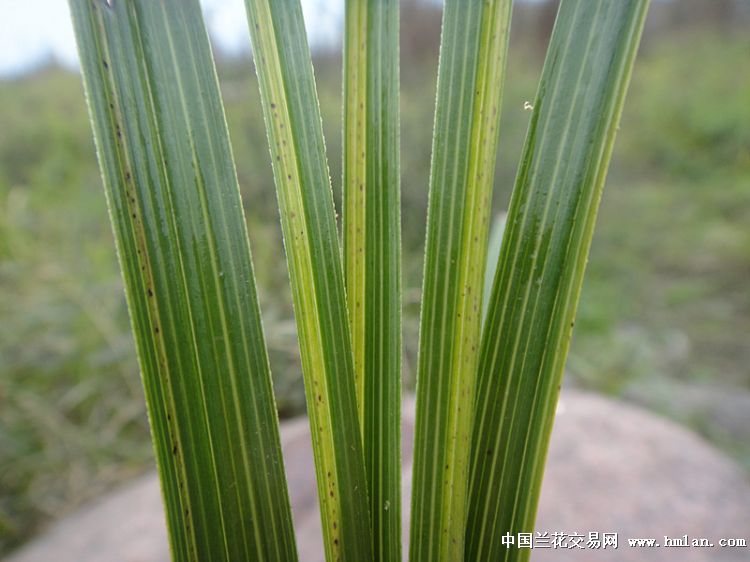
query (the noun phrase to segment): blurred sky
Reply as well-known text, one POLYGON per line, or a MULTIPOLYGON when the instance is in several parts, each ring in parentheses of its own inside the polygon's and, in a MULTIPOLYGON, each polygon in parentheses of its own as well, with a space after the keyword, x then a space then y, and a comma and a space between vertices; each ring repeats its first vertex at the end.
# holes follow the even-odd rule
MULTIPOLYGON (((52 58, 69 67, 75 68, 77 64, 76 46, 66 0, 0 0, 0 78, 16 75, 47 62, 52 58)), ((249 50, 249 39, 245 15, 244 0, 201 0, 209 29, 221 49, 231 54, 249 50)), ((302 0, 308 34, 312 43, 323 44, 330 43, 338 40, 343 11, 343 0, 302 0)))

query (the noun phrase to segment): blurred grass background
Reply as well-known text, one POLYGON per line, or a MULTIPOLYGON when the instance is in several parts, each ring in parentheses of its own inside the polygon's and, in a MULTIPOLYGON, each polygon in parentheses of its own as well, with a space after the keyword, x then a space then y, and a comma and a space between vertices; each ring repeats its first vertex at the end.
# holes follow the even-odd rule
MULTIPOLYGON (((750 138, 750 22, 745 1, 687 0, 654 3, 629 95, 602 204, 569 362, 566 383, 628 399, 687 425, 750 468, 750 138)), ((0 81, 0 554, 28 537, 41 525, 151 466, 152 455, 138 370, 79 75, 50 64, 22 77, 0 81)), ((257 88, 249 56, 229 58, 218 52, 220 76, 249 228, 280 413, 287 417, 304 411, 304 398, 274 190, 257 88)), ((405 381, 413 386, 440 14, 439 6, 407 0, 402 13, 402 141, 405 381)), ((493 206, 500 213, 507 205, 529 116, 522 105, 533 98, 554 13, 554 2, 516 5, 493 206)), ((316 53, 315 65, 334 190, 340 200, 341 168, 341 53, 331 48, 316 53)))

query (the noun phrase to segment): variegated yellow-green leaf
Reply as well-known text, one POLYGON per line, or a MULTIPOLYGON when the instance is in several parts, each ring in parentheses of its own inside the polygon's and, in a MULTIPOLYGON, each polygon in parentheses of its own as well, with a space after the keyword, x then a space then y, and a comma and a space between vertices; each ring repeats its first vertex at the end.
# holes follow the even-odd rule
POLYGON ((548 52, 511 203, 482 341, 471 469, 471 497, 466 539, 466 560, 527 561, 531 550, 503 544, 503 537, 533 530, 547 447, 600 196, 627 87, 649 0, 563 0, 548 52))
POLYGON ((126 1, 70 0, 93 128, 137 346, 163 492, 173 558, 180 561, 296 560, 296 551, 280 448, 277 420, 245 226, 233 159, 208 40, 197 0, 132 0, 126 1))
POLYGON ((447 0, 444 10, 434 132, 417 380, 417 398, 410 545, 410 560, 424 562, 462 560, 468 488, 467 483, 476 368, 478 354, 489 215, 498 134, 499 114, 511 10, 511 0, 447 0))
POLYGON ((372 559, 372 539, 365 471, 355 392, 355 372, 347 313, 343 271, 334 213, 333 201, 312 66, 299 0, 246 0, 253 50, 272 158, 297 324, 317 475, 325 549, 328 560, 365 561, 372 559))
POLYGON ((357 380, 357 398, 372 516, 375 560, 401 562, 400 426, 401 346, 400 216, 398 121, 398 0, 346 0, 344 56, 344 259, 349 315, 357 380))

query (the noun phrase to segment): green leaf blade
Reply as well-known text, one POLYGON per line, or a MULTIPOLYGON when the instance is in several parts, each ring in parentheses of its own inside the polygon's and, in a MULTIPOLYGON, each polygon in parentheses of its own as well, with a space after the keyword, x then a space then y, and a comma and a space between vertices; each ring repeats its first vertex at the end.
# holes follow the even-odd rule
POLYGON ((344 56, 344 227, 343 246, 349 317, 357 381, 357 400, 363 443, 372 518, 375 560, 401 561, 400 426, 401 386, 401 320, 400 227, 398 75, 398 2, 394 0, 371 2, 363 0, 348 0, 346 4, 344 56))
POLYGON ((609 0, 593 3, 582 0, 563 0, 542 76, 509 213, 483 336, 477 388, 477 414, 474 425, 470 501, 466 543, 466 559, 528 560, 529 550, 502 545, 502 535, 532 532, 551 429, 598 205, 623 102, 649 0, 609 0))
POLYGON ((511 1, 447 1, 444 9, 434 133, 417 381, 417 397, 410 546, 410 559, 414 561, 457 560, 462 559, 468 488, 467 484, 476 365, 478 356, 482 302, 482 291, 487 244, 489 215, 499 124, 499 111, 507 50, 511 10, 511 1))
POLYGON ((372 543, 366 477, 356 399, 355 372, 347 313, 343 271, 335 219, 332 192, 325 152, 319 107, 301 8, 298 0, 275 2, 267 0, 246 0, 254 56, 272 159, 296 317, 315 461, 326 557, 330 560, 372 560, 372 543))
POLYGON ((140 362, 166 510, 172 553, 175 560, 297 559, 278 433, 278 426, 244 220, 229 139, 206 32, 197 1, 117 2, 70 0, 70 5, 77 37, 90 112, 140 362))

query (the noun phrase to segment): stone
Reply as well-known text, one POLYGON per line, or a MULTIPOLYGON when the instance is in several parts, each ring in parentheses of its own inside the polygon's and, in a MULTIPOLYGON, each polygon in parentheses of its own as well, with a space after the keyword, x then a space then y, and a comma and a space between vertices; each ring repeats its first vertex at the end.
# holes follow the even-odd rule
MULTIPOLYGON (((730 460, 688 430, 632 406, 592 394, 564 389, 558 408, 540 503, 537 531, 550 533, 618 533, 618 549, 533 549, 532 561, 621 562, 736 562, 750 560, 750 548, 720 548, 719 538, 743 538, 750 543, 750 486, 744 473, 730 460), (627 538, 654 538, 662 544, 665 535, 675 539, 687 534, 691 538, 706 538, 716 545, 712 548, 629 548, 627 538)), ((157 477, 150 473, 53 525, 48 531, 5 560, 9 562, 167 562, 169 555, 157 477)), ((312 562, 324 560, 312 456, 307 420, 302 418, 282 423, 282 439, 301 561, 312 562)), ((403 429, 403 470, 404 498, 410 497, 412 446, 414 423, 414 399, 410 396, 404 402, 403 429)), ((404 532, 407 533, 408 504, 405 500, 404 532)))

